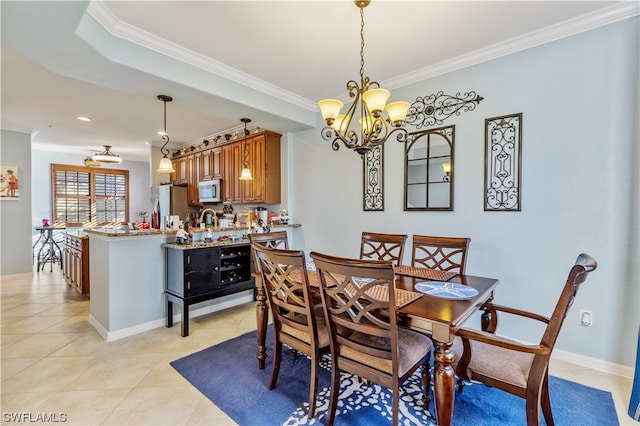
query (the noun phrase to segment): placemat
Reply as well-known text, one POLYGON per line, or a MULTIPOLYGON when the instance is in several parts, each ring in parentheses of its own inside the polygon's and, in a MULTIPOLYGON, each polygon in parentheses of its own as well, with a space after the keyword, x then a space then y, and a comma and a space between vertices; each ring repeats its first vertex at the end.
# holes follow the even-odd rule
POLYGON ((430 296, 448 299, 460 300, 474 298, 478 293, 477 289, 463 284, 442 282, 443 281, 427 281, 423 282, 415 283, 415 289, 430 296))
MULTIPOLYGON (((400 289, 395 289, 396 306, 399 308, 417 299, 423 295, 416 292, 400 289)), ((377 285, 370 288, 366 293, 369 296, 374 299, 381 301, 388 301, 389 299, 388 286, 384 285, 377 285)), ((354 292, 357 290, 349 285, 348 284, 347 290, 354 292)))
POLYGON ((447 281, 457 275, 456 273, 449 271, 435 270, 426 268, 410 266, 406 265, 400 265, 394 268, 395 274, 411 276, 428 279, 440 281, 447 281))
MULTIPOLYGON (((396 289, 396 307, 402 307, 422 296, 421 293, 400 289, 396 289)), ((372 298, 382 301, 388 301, 388 290, 387 286, 379 285, 371 288, 367 293, 372 298)), ((308 282, 311 287, 320 287, 321 283, 317 270, 307 270, 308 282)), ((292 272, 290 276, 295 280, 301 280, 301 272, 298 270, 292 272)), ((355 292, 355 288, 349 291, 355 292)))

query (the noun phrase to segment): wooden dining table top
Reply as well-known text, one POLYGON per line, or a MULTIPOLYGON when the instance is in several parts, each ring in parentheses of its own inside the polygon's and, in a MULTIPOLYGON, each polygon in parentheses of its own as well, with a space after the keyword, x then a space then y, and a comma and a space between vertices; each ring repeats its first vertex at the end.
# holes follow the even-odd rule
MULTIPOLYGON (((469 275, 451 274, 440 274, 444 271, 430 270, 426 268, 411 268, 421 270, 413 275, 395 274, 395 280, 396 294, 397 303, 401 314, 414 318, 411 324, 414 328, 433 333, 433 322, 454 330, 460 327, 489 297, 499 283, 497 279, 469 275), (429 281, 423 277, 433 273, 433 278, 446 278, 447 282, 467 285, 477 290, 478 294, 472 297, 463 299, 452 299, 429 295, 416 291, 415 287, 417 283, 429 281)), ((320 280, 316 270, 312 266, 307 268, 308 284, 313 287, 320 287, 320 280)))

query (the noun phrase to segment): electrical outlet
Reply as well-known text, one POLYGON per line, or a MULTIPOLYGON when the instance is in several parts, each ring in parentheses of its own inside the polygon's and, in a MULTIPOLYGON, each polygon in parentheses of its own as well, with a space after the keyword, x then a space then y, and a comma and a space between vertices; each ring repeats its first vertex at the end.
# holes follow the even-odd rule
POLYGON ((592 324, 592 311, 588 310, 581 309, 580 312, 580 324, 584 326, 591 326, 592 324))

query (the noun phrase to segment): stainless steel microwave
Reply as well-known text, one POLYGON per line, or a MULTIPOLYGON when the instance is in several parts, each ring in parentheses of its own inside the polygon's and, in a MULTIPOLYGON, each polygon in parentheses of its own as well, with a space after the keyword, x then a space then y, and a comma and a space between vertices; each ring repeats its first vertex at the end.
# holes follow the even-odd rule
POLYGON ((221 179, 212 179, 214 180, 202 181, 198 183, 199 197, 199 201, 202 203, 216 203, 222 201, 221 186, 221 179))

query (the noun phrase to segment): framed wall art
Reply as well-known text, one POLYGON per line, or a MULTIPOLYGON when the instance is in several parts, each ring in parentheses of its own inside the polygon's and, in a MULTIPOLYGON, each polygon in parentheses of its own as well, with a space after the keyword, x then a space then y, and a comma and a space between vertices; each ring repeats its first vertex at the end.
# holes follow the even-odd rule
POLYGON ((362 156, 363 160, 363 211, 384 211, 384 146, 380 145, 372 148, 371 150, 362 156))
POLYGON ((19 200, 19 187, 18 168, 15 166, 0 166, 0 200, 19 200))
POLYGON ((484 211, 521 211, 521 155, 522 133, 522 113, 514 114, 485 119, 485 168, 484 211))

